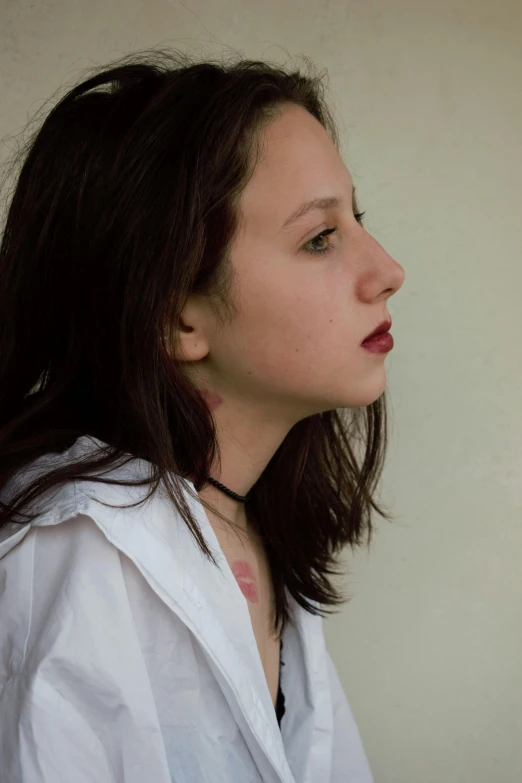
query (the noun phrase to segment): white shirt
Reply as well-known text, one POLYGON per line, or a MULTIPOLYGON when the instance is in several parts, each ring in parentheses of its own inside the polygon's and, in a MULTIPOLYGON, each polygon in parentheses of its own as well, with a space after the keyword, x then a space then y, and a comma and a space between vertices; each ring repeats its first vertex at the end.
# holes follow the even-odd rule
MULTIPOLYGON (((360 736, 331 658, 326 650, 321 617, 309 614, 288 594, 295 623, 284 628, 281 684, 287 706, 280 730, 261 662, 246 601, 232 573, 201 503, 185 495, 221 571, 205 558, 183 520, 177 516, 164 491, 159 490, 142 506, 117 510, 102 504, 127 505, 143 497, 150 487, 125 487, 94 482, 68 482, 52 489, 36 500, 46 506, 30 525, 12 525, 0 531, 0 699, 0 780, 10 783, 374 783, 360 736)), ((85 435, 63 454, 48 454, 32 462, 29 469, 39 471, 105 444, 85 435)), ((125 481, 151 469, 150 462, 136 459, 106 474, 125 481)), ((34 475, 25 467, 4 490, 0 499, 34 475)))

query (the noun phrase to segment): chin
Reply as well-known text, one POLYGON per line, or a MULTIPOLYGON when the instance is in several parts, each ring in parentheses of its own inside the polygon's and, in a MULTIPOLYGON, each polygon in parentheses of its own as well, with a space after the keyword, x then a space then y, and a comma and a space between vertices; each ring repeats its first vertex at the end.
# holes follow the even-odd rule
POLYGON ((372 404, 382 396, 386 389, 386 375, 382 371, 380 379, 373 378, 371 383, 362 384, 352 392, 344 395, 345 401, 337 407, 357 408, 364 407, 372 404))

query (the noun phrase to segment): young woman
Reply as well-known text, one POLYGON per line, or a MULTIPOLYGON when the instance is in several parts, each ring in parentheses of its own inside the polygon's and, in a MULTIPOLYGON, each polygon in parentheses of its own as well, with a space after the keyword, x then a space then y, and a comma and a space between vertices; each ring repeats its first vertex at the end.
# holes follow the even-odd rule
POLYGON ((389 329, 388 300, 403 285, 404 271, 362 226, 353 181, 338 151, 338 136, 314 68, 291 71, 259 61, 193 62, 185 55, 161 50, 131 55, 93 72, 59 101, 14 161, 21 164, 8 210, 0 257, 0 706, 2 783, 149 783, 370 783, 372 778, 359 733, 323 637, 323 614, 345 600, 331 580, 341 549, 371 541, 371 509, 390 519, 373 498, 386 449, 385 358, 393 343, 389 333, 367 341, 368 334, 389 329))

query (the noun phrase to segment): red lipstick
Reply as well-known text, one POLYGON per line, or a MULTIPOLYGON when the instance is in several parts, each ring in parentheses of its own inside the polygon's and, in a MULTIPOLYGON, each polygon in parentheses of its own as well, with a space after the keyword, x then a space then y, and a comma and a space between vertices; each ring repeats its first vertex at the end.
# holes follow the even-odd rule
POLYGON ((369 351, 375 353, 384 353, 390 351, 394 345, 393 336, 388 332, 392 324, 391 320, 384 321, 362 341, 362 346, 369 351))

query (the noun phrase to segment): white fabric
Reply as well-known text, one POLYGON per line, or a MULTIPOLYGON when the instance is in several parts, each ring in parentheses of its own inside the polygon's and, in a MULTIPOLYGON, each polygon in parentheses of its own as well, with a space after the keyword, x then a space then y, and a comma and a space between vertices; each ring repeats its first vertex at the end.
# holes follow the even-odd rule
MULTIPOLYGON (((72 481, 45 493, 45 508, 31 525, 9 527, 0 543, 0 778, 3 783, 354 783, 374 783, 357 727, 323 638, 322 617, 310 615, 289 596, 295 622, 284 629, 281 682, 287 703, 280 731, 251 625, 247 603, 228 565, 202 505, 187 494, 187 500, 221 569, 215 568, 205 557, 161 489, 140 508, 114 509, 102 504, 127 505, 143 497, 149 487, 124 487, 95 482, 72 481)), ((103 442, 84 435, 67 452, 43 456, 29 466, 38 471, 65 459, 75 459, 103 442)), ((125 480, 151 469, 150 463, 136 459, 110 472, 110 476, 125 480)), ((3 493, 29 479, 33 474, 25 468, 3 493)))

